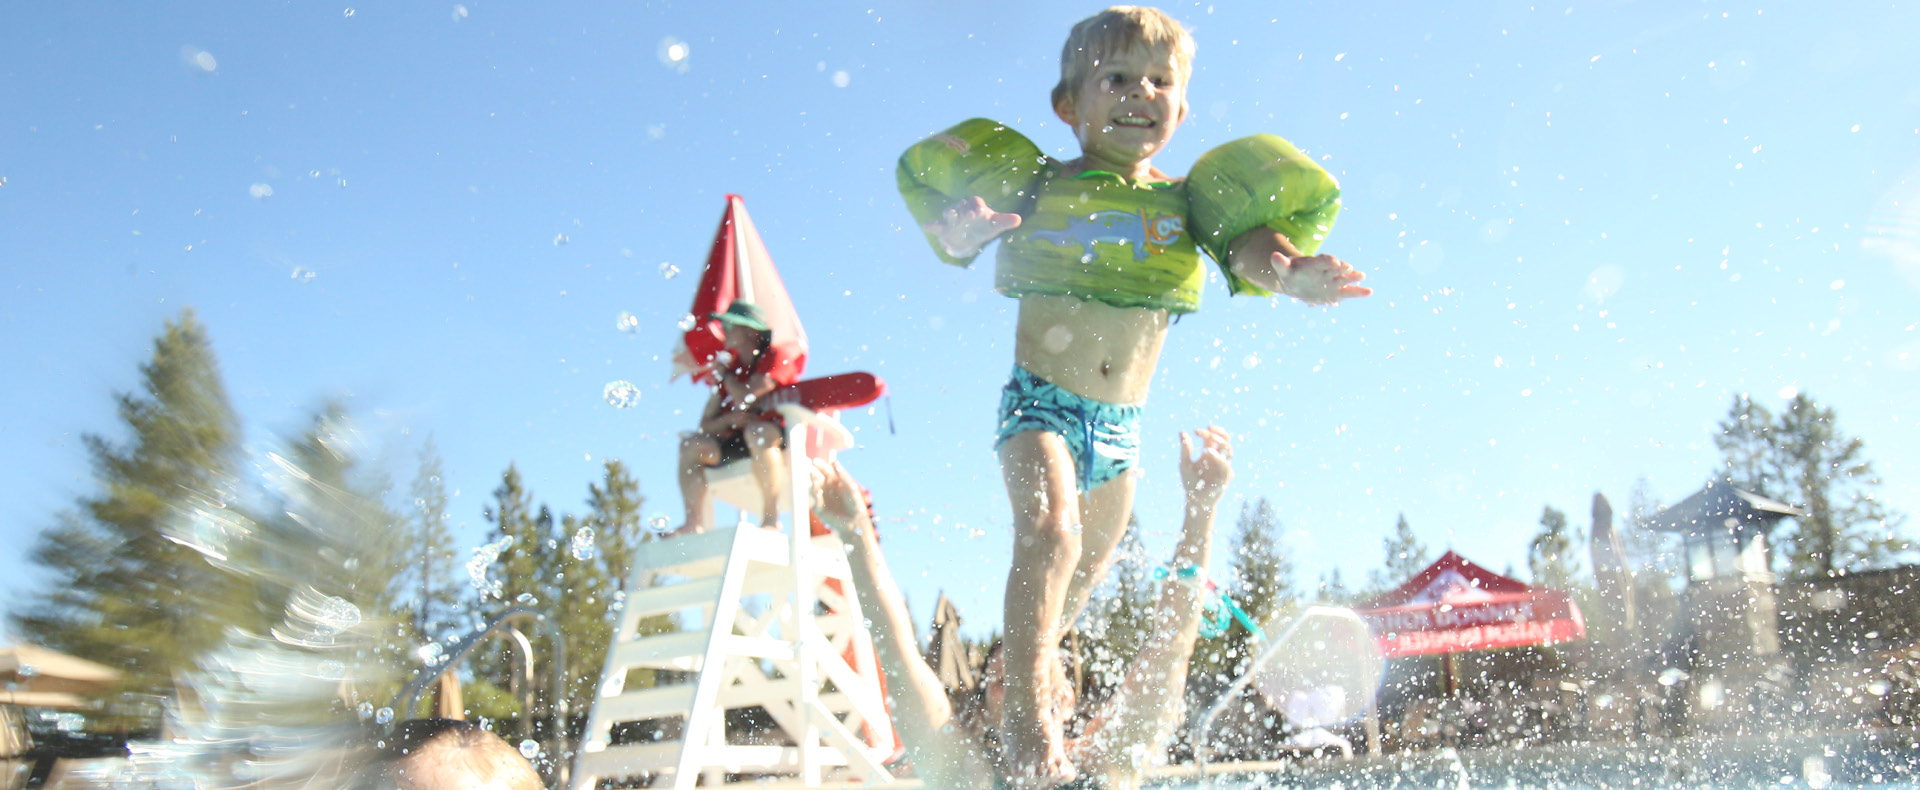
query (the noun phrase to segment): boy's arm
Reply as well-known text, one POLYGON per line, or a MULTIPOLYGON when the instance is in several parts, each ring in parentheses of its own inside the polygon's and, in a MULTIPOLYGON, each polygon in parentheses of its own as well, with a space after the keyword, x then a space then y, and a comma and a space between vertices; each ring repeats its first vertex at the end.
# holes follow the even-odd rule
POLYGON ((984 786, 988 767, 969 736, 951 729, 952 709, 944 687, 918 649, 909 613, 877 542, 877 536, 856 483, 839 463, 817 460, 812 471, 814 511, 850 549, 848 559, 855 587, 872 607, 870 631, 888 682, 888 694, 892 702, 892 720, 928 788, 968 788, 984 786))
MULTIPOLYGON (((1092 730, 1088 756, 1098 774, 1138 774, 1136 758, 1164 746, 1168 727, 1177 721, 1185 688, 1188 665, 1198 633, 1203 601, 1195 586, 1167 579, 1155 606, 1153 632, 1092 730)), ((1186 514, 1180 539, 1170 565, 1173 569, 1195 566, 1203 573, 1208 566, 1218 505, 1232 476, 1231 443, 1224 429, 1210 427, 1194 434, 1203 442, 1199 457, 1193 457, 1193 442, 1186 433, 1181 436, 1182 454, 1181 471, 1186 490, 1186 514)))
POLYGON ((1250 283, 1270 291, 1286 294, 1309 304, 1334 304, 1345 298, 1363 297, 1372 294, 1372 289, 1356 284, 1366 276, 1346 263, 1331 255, 1304 256, 1281 232, 1265 227, 1257 227, 1236 236, 1229 246, 1229 267, 1233 273, 1250 283))

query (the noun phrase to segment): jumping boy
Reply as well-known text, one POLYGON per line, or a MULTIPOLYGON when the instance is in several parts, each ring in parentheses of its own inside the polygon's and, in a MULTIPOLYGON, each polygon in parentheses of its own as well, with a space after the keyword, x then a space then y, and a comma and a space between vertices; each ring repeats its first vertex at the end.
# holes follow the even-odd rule
POLYGON ((996 291, 1020 300, 1012 378, 1003 391, 996 444, 1013 509, 1014 549, 1004 609, 1007 694, 1003 733, 1015 782, 1033 787, 1056 784, 1072 776, 1045 688, 1060 628, 1077 617, 1092 587, 1104 576, 1132 508, 1140 413, 1172 316, 1196 310, 1205 274, 1199 255, 1203 250, 1218 264, 1232 294, 1289 295, 1313 305, 1368 295, 1361 273, 1333 256, 1314 254, 1339 211, 1338 187, 1332 177, 1282 139, 1263 134, 1231 142, 1200 157, 1187 180, 1168 176, 1150 163, 1187 114, 1186 91, 1194 43, 1180 23, 1155 8, 1113 7, 1075 25, 1062 51, 1060 80, 1052 92, 1053 111, 1074 131, 1083 156, 1058 162, 1017 133, 986 119, 973 119, 915 145, 900 158, 898 177, 903 196, 942 261, 964 266, 997 238, 996 291))

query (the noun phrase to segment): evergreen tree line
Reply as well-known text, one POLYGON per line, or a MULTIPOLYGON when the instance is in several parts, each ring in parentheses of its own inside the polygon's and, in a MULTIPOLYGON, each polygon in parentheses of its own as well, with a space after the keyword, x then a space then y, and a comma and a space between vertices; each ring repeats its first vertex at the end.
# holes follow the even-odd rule
MULTIPOLYGON (((14 625, 30 640, 122 670, 126 678, 101 719, 129 729, 150 731, 197 661, 241 633, 268 634, 307 596, 349 607, 368 646, 354 656, 371 679, 361 701, 382 699, 407 673, 436 664, 449 646, 515 605, 535 607, 558 619, 567 642, 565 667, 537 664, 533 691, 544 713, 553 670, 563 672, 570 708, 577 717, 588 709, 639 542, 646 540, 639 484, 620 461, 608 460, 577 513, 557 513, 530 491, 516 465, 509 463, 482 514, 489 528, 485 544, 464 557, 455 538, 442 460, 430 437, 420 450, 417 470, 398 506, 393 485, 370 461, 346 408, 334 401, 316 409, 305 432, 281 440, 281 451, 249 457, 206 329, 188 309, 156 336, 136 391, 115 395, 121 435, 89 433, 83 438, 98 483, 41 534, 31 556, 51 577, 14 616, 14 625)), ((1879 484, 1859 438, 1840 433, 1834 412, 1801 393, 1778 414, 1738 396, 1714 438, 1724 460, 1715 477, 1807 511, 1782 535, 1789 577, 1830 575, 1899 561, 1911 547, 1898 531, 1904 521, 1874 495, 1879 484)), ((1245 502, 1231 536, 1229 568, 1214 573, 1222 588, 1259 623, 1281 619, 1304 599, 1351 604, 1388 591, 1434 559, 1403 514, 1382 543, 1382 562, 1360 589, 1350 589, 1335 569, 1311 591, 1297 587, 1279 516, 1264 497, 1245 502)), ((1119 551, 1115 580, 1095 597, 1081 647, 1088 693, 1096 698, 1148 636, 1157 580, 1132 530, 1119 551)), ((1530 579, 1591 602, 1591 581, 1583 569, 1586 535, 1549 504, 1527 551, 1530 579)), ((1643 587, 1675 584, 1682 569, 1671 538, 1633 526, 1659 507, 1644 479, 1632 493, 1623 538, 1643 587)), ((1259 645, 1237 625, 1220 638, 1202 641, 1191 662, 1189 687, 1201 705, 1247 670, 1259 645)), ((518 676, 506 651, 488 651, 464 668, 476 714, 510 716, 518 676)), ((642 627, 654 632, 672 627, 658 617, 642 627)))
MULTIPOLYGON (((575 717, 588 710, 639 542, 652 538, 641 523, 645 496, 623 462, 607 460, 600 480, 589 483, 581 512, 557 515, 528 490, 517 467, 509 463, 483 514, 490 528, 484 546, 466 554, 459 546, 440 454, 430 437, 419 450, 417 470, 403 497, 377 467, 345 406, 330 400, 316 409, 305 432, 279 440, 277 451, 249 456, 206 328, 189 308, 164 326, 140 372, 138 390, 115 395, 120 431, 83 436, 97 484, 40 535, 30 556, 48 577, 15 612, 12 623, 27 640, 113 667, 124 675, 95 722, 134 734, 153 734, 173 701, 202 692, 195 680, 208 656, 251 635, 335 650, 348 667, 333 712, 372 715, 415 671, 440 669, 451 646, 514 605, 532 606, 557 619, 567 642, 564 668, 536 661, 536 714, 550 710, 551 671, 562 671, 575 717)), ((478 651, 471 664, 450 668, 464 676, 471 713, 496 717, 516 715, 517 675, 505 651, 478 651)), ((672 624, 657 617, 642 627, 659 632, 672 624)))

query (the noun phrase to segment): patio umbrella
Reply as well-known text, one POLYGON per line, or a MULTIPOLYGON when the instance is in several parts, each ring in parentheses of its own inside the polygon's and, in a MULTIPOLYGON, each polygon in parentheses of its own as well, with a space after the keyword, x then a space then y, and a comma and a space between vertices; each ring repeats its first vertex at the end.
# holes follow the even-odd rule
POLYGON ((689 374, 695 382, 712 383, 710 365, 715 355, 725 346, 723 325, 710 315, 724 310, 737 299, 752 302, 762 310, 772 334, 771 363, 765 369, 779 385, 796 383, 804 370, 808 349, 806 335, 778 272, 739 195, 730 194, 690 309, 691 326, 683 324, 683 332, 672 354, 672 377, 689 374))

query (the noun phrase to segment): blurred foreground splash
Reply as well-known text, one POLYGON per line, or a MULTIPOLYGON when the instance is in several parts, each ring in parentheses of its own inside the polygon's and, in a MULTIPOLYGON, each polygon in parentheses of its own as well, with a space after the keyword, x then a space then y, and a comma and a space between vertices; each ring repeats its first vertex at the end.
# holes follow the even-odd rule
POLYGON ((96 763, 82 779, 102 788, 341 788, 353 786, 361 749, 396 718, 384 705, 401 683, 399 628, 363 613, 384 610, 375 568, 401 552, 391 510, 347 482, 356 456, 355 434, 337 409, 317 420, 314 432, 284 455, 268 452, 258 466, 260 508, 236 490, 196 492, 181 504, 166 537, 203 555, 221 576, 200 595, 236 597, 240 600, 196 602, 195 609, 236 613, 233 620, 265 625, 226 627, 224 643, 175 676, 176 698, 165 702, 159 742, 131 745, 128 761, 96 763))

